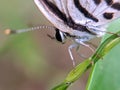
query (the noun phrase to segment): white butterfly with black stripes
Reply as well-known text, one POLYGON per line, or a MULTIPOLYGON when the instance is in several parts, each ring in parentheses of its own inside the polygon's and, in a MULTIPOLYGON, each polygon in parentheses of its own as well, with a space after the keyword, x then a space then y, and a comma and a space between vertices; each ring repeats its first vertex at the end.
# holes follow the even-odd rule
POLYGON ((39 9, 49 21, 53 24, 56 29, 56 39, 61 42, 64 42, 66 38, 66 37, 70 37, 74 42, 73 44, 69 46, 68 50, 71 58, 73 61, 73 65, 75 65, 71 51, 71 49, 75 47, 79 47, 79 45, 83 45, 90 48, 92 50, 88 45, 84 43, 95 37, 100 37, 104 35, 105 34, 108 23, 120 17, 120 0, 34 0, 35 3, 39 9))

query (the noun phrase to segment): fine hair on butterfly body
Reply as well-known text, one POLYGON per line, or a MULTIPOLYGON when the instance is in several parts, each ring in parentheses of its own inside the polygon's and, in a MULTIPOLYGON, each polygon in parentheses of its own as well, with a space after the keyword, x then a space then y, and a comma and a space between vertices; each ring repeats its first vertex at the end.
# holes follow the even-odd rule
MULTIPOLYGON (((73 62, 73 65, 75 65, 74 59, 71 50, 73 48, 77 48, 81 45, 82 45, 88 48, 93 51, 93 49, 87 44, 84 42, 91 40, 92 38, 101 37, 107 32, 107 27, 110 22, 120 17, 120 0, 34 0, 35 3, 39 9, 48 20, 53 24, 55 28, 56 34, 55 36, 57 40, 63 43, 64 43, 67 37, 68 37, 74 41, 74 43, 68 47, 68 50, 71 58, 73 62)), ((40 27, 39 29, 41 29, 40 27)))

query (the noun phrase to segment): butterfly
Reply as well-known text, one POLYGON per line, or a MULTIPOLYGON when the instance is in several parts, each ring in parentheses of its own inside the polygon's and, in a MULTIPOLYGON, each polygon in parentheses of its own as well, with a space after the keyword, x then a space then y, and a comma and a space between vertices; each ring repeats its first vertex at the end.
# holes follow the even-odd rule
MULTIPOLYGON (((91 49, 92 50, 93 50, 89 45, 84 42, 86 42, 92 39, 92 38, 101 37, 105 34, 109 23, 114 20, 119 18, 120 16, 120 0, 34 0, 35 3, 39 9, 48 20, 53 24, 55 28, 56 34, 55 36, 57 40, 63 43, 64 43, 67 38, 70 38, 74 43, 68 47, 68 50, 71 58, 73 62, 73 65, 75 65, 74 59, 72 53, 72 48, 77 48, 81 45, 82 45, 91 49)), ((39 30, 39 27, 38 28, 39 30)))
POLYGON ((78 45, 82 45, 91 49, 92 50, 89 45, 84 42, 91 40, 90 39, 98 37, 102 37, 106 32, 108 24, 109 23, 114 20, 120 17, 120 0, 34 0, 35 3, 39 9, 48 20, 53 24, 56 29, 56 39, 61 42, 64 42, 67 36, 68 37, 72 39, 74 43, 68 47, 68 49, 70 56, 73 61, 73 65, 75 65, 73 56, 72 55, 71 49, 76 47, 76 48, 80 46, 78 45))

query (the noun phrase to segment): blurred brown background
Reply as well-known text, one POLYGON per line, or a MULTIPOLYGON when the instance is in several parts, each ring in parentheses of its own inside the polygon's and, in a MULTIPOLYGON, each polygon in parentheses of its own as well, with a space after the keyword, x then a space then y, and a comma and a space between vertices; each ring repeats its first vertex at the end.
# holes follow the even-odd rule
MULTIPOLYGON (((62 44, 50 39, 47 35, 48 34, 54 36, 54 29, 53 31, 44 29, 40 31, 31 32, 20 34, 12 35, 8 36, 3 33, 5 29, 9 28, 12 29, 19 29, 26 28, 34 26, 43 25, 53 25, 47 21, 47 20, 41 13, 35 5, 33 0, 9 0, 11 1, 5 0, 0 0, 0 90, 49 90, 63 81, 70 70, 73 68, 71 59, 70 58, 68 51, 68 47, 72 42, 67 40, 66 44, 62 44)), ((87 81, 88 73, 88 71, 85 75, 70 87, 69 90, 85 90, 85 86, 87 81)), ((80 53, 84 54, 87 58, 88 57, 92 54, 90 50, 87 48, 81 46, 79 54, 80 53)), ((73 49, 73 54, 77 65, 79 63, 84 60, 76 53, 75 49, 73 49)), ((93 40, 94 45, 98 45, 99 41, 100 40, 97 39, 93 40)))

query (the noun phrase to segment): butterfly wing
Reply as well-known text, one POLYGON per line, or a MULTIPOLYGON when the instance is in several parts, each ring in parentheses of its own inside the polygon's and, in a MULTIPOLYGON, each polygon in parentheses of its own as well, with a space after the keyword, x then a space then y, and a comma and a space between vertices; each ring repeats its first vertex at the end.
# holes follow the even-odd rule
POLYGON ((98 19, 99 17, 99 23, 98 21, 97 25, 103 25, 107 24, 112 21, 118 19, 120 16, 120 0, 102 0, 101 2, 97 7, 93 13, 98 19))
POLYGON ((101 26, 106 24, 120 17, 120 0, 67 0, 67 7, 69 12, 70 18, 71 16, 73 20, 77 23, 85 25, 85 24, 89 22, 89 24, 96 26, 101 26))
MULTIPOLYGON (((120 1, 118 0, 34 0, 36 4, 40 10, 53 25, 63 32, 66 32, 72 35, 72 34, 74 35, 73 29, 74 30, 79 30, 77 31, 83 30, 90 33, 88 30, 81 28, 81 26, 90 26, 91 29, 91 26, 94 30, 97 25, 99 28, 99 30, 103 29, 104 31, 104 27, 103 26, 116 19, 120 17, 120 1)), ((95 34, 98 34, 98 36, 100 32, 99 32, 95 34)))
POLYGON ((66 5, 66 0, 34 0, 35 4, 37 5, 39 9, 53 25, 59 29, 64 32, 68 32, 68 33, 72 30, 65 24, 67 21, 67 17, 68 15, 66 10, 66 6, 65 3, 66 5))

